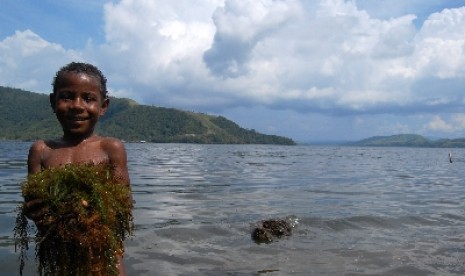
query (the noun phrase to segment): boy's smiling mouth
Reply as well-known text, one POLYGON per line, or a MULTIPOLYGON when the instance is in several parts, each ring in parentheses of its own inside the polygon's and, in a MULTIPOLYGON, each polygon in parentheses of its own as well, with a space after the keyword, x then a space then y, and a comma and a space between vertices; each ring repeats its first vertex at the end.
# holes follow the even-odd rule
POLYGON ((89 119, 88 117, 74 116, 67 116, 67 119, 70 121, 78 122, 83 121, 85 121, 89 119))

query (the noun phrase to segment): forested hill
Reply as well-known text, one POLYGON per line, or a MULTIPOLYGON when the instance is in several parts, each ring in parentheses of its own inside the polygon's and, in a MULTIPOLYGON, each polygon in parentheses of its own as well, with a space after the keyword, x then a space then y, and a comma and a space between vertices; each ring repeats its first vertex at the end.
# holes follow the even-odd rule
POLYGON ((348 144, 355 146, 363 146, 396 147, 426 147, 449 148, 465 148, 465 139, 462 138, 458 139, 446 139, 432 140, 424 137, 420 135, 412 134, 398 134, 400 135, 384 136, 377 136, 365 139, 355 142, 348 144))
MULTIPOLYGON (((223 117, 183 111, 177 109, 140 105, 130 99, 111 98, 109 108, 106 114, 101 118, 96 131, 100 135, 116 137, 129 142, 134 141, 142 141, 164 143, 204 143, 227 144, 276 144, 295 145, 294 141, 288 138, 274 135, 267 135, 242 128, 235 123, 223 117)), ((50 107, 48 95, 29 92, 23 90, 0 86, 0 139, 9 140, 31 140, 61 137, 61 128, 50 107)))

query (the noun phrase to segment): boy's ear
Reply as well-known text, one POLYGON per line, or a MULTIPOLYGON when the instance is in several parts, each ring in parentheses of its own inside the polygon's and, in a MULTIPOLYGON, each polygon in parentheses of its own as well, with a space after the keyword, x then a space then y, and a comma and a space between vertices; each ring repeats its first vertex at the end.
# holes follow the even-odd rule
POLYGON ((110 102, 110 99, 107 97, 103 100, 100 112, 100 116, 103 116, 106 112, 110 102))
POLYGON ((54 113, 55 113, 56 102, 56 98, 54 93, 52 93, 49 95, 49 99, 51 107, 52 108, 54 113))

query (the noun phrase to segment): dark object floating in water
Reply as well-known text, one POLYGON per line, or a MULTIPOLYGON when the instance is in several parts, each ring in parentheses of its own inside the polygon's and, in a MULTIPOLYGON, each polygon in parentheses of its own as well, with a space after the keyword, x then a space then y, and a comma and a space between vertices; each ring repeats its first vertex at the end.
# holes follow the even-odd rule
POLYGON ((297 226, 298 220, 295 216, 290 216, 283 219, 272 219, 261 221, 258 224, 253 230, 251 236, 253 240, 257 243, 269 243, 273 241, 277 238, 280 238, 284 236, 290 236, 292 233, 292 229, 297 226))

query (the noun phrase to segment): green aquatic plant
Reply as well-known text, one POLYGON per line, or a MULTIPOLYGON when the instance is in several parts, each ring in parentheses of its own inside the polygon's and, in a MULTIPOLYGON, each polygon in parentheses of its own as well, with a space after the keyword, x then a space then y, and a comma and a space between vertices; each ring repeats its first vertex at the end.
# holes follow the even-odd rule
MULTIPOLYGON (((102 164, 68 164, 63 167, 44 170, 39 173, 28 176, 27 180, 22 185, 22 195, 26 201, 38 199, 42 201, 48 210, 41 224, 37 229, 35 240, 36 244, 36 260, 38 264, 38 273, 48 275, 118 275, 116 254, 123 254, 123 240, 133 233, 132 203, 129 186, 120 184, 112 175, 110 165, 102 164)), ((20 275, 22 273, 27 255, 29 235, 32 229, 29 225, 22 206, 19 206, 14 233, 16 241, 16 247, 20 247, 20 275)))

